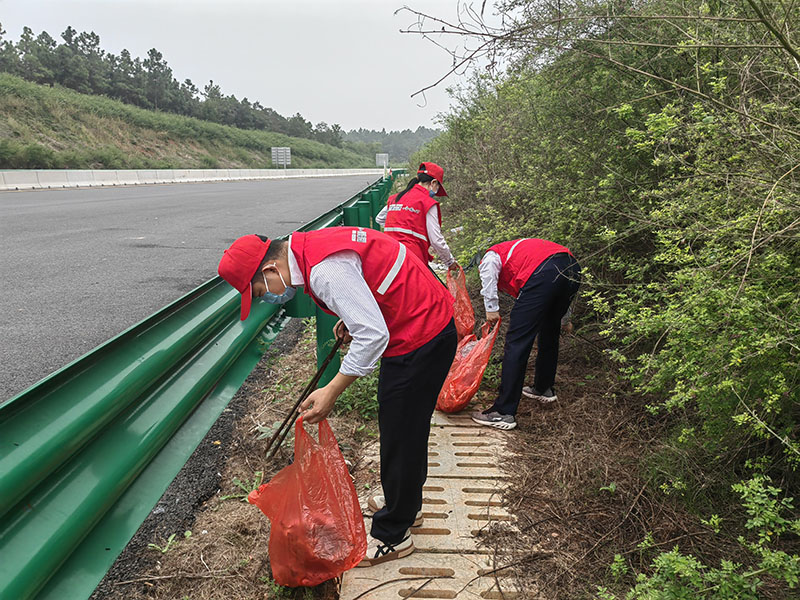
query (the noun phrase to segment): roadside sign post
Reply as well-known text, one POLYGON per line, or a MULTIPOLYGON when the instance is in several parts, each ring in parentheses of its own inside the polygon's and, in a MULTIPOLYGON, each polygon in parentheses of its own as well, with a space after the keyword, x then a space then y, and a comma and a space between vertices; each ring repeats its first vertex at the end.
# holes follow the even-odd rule
POLYGON ((387 174, 388 161, 389 157, 388 153, 376 153, 376 166, 380 167, 382 166, 384 170, 384 180, 387 174))
POLYGON ((286 169, 287 165, 291 164, 291 151, 290 147, 271 147, 271 158, 273 165, 283 165, 284 169, 286 169))

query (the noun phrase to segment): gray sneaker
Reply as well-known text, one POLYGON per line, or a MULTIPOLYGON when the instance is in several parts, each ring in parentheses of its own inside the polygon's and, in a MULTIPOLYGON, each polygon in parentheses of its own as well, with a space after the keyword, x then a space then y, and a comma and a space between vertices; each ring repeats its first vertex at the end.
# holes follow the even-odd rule
POLYGON ((503 430, 510 430, 515 428, 517 424, 513 415, 503 415, 495 411, 486 413, 482 412, 476 412, 471 415, 472 420, 478 424, 492 427, 503 430))
POLYGON ((524 386, 522 389, 522 395, 536 400, 543 404, 548 404, 557 401, 557 396, 552 388, 549 388, 543 392, 539 392, 529 386, 524 386))

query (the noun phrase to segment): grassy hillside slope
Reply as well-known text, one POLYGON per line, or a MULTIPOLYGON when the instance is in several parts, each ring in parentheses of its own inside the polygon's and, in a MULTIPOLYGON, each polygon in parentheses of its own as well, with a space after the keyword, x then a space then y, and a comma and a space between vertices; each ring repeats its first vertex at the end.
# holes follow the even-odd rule
POLYGON ((270 132, 237 129, 192 118, 142 109, 104 97, 81 94, 64 88, 37 85, 11 75, 0 73, 0 168, 99 168, 129 169, 144 168, 271 168, 270 151, 271 146, 289 146, 292 150, 292 168, 350 168, 375 166, 370 158, 350 151, 313 141, 270 132))

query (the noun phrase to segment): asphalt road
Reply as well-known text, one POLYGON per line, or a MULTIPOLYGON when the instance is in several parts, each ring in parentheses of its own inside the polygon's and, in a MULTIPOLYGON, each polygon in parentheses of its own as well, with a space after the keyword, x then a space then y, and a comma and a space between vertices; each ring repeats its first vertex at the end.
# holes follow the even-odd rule
POLYGON ((0 404, 112 337, 150 315, 214 276, 223 250, 238 236, 256 232, 272 237, 284 235, 344 201, 371 183, 369 176, 356 176, 221 183, 181 184, 70 190, 0 192, 0 404))

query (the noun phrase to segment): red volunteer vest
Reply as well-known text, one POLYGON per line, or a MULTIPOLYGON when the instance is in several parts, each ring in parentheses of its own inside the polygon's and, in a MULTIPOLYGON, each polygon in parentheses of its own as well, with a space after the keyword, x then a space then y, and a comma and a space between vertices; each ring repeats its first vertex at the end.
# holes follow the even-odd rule
POLYGON ((501 257, 502 265, 498 281, 498 289, 510 294, 515 298, 519 295, 520 290, 541 263, 554 254, 565 252, 571 254, 568 248, 547 240, 531 238, 512 240, 494 245, 489 250, 497 253, 501 257))
MULTIPOLYGON (((430 197, 428 190, 419 184, 416 184, 400 198, 400 202, 396 201, 397 194, 388 199, 387 206, 388 210, 384 227, 384 232, 404 244, 426 265, 430 259, 428 250, 430 243, 427 232, 427 214, 431 207, 440 206, 438 202, 430 197)), ((439 222, 441 226, 441 213, 439 209, 439 222)))
POLYGON ((291 248, 306 283, 303 290, 326 312, 333 314, 314 294, 309 285, 311 269, 331 254, 344 250, 354 250, 361 258, 363 276, 379 307, 391 335, 384 356, 399 356, 417 349, 435 337, 453 319, 453 299, 449 292, 423 264, 403 245, 383 233, 369 229, 345 227, 332 227, 316 231, 292 233, 291 248))

